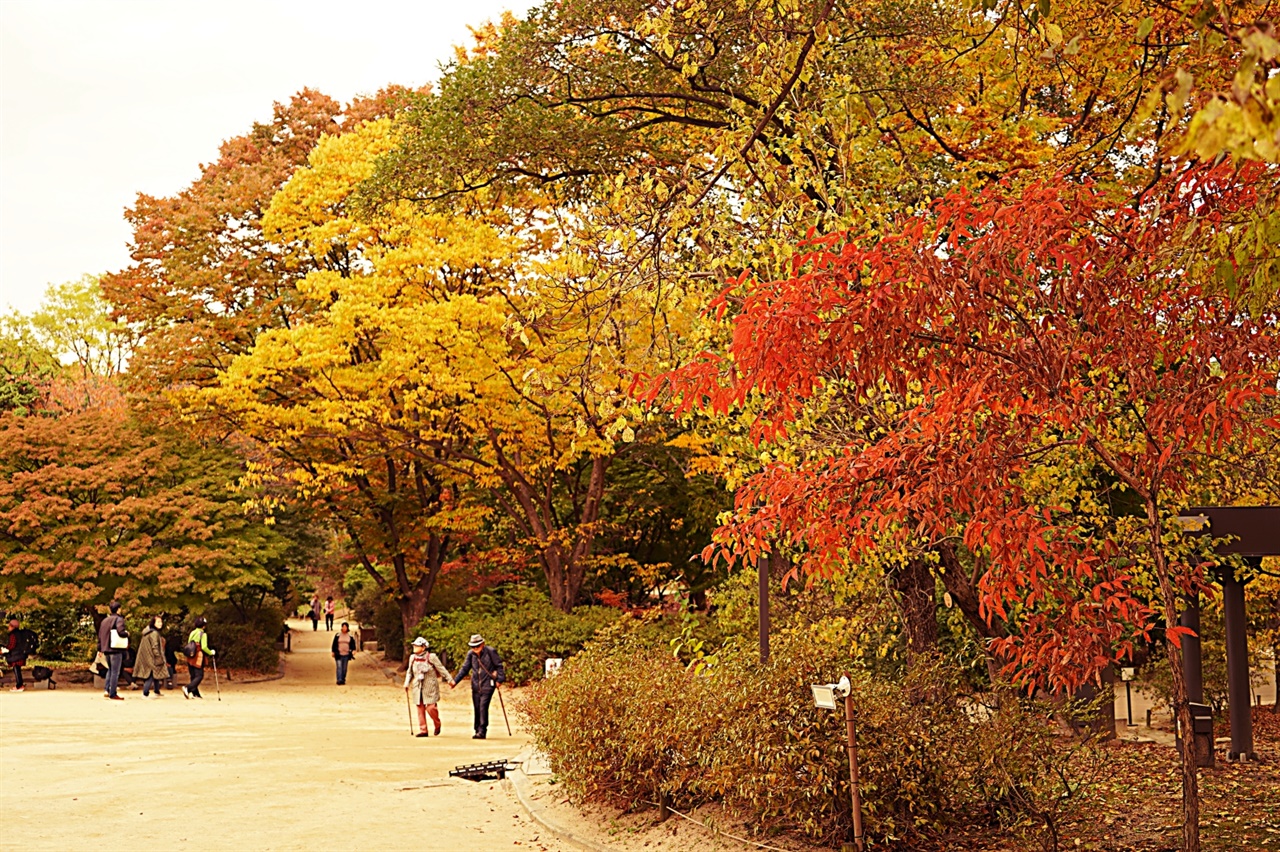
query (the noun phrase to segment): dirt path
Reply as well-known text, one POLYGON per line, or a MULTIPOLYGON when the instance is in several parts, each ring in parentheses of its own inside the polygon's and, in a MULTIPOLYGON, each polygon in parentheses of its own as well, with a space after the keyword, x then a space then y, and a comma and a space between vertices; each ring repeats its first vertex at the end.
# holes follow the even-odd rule
POLYGON ((222 702, 217 701, 211 669, 207 671, 204 701, 186 700, 175 690, 160 700, 143 701, 140 692, 123 691, 126 701, 108 702, 96 688, 73 686, 0 695, 0 849, 61 850, 100 848, 150 849, 195 848, 219 850, 301 849, 556 850, 566 849, 531 820, 502 783, 449 780, 448 771, 459 764, 514 757, 527 740, 520 731, 506 738, 495 701, 489 741, 472 741, 469 689, 445 690, 441 707, 444 729, 442 737, 411 738, 403 691, 367 653, 352 662, 346 687, 336 687, 329 649, 332 634, 295 625, 293 652, 285 657, 284 679, 255 684, 222 684, 222 702))

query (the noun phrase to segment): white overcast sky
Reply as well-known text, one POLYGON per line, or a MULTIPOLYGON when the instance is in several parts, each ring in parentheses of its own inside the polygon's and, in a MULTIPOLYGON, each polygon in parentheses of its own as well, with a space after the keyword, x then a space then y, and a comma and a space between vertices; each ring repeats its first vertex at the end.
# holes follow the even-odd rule
POLYGON ((271 116, 272 104, 309 85, 343 101, 390 84, 417 85, 434 80, 455 45, 469 42, 468 26, 496 18, 507 8, 522 16, 534 0, 445 0, 332 2, 271 0, 200 2, 135 0, 0 0, 0 312, 36 307, 46 286, 126 266, 129 231, 121 215, 139 192, 168 196, 197 178, 199 165, 215 159, 220 142, 271 116))

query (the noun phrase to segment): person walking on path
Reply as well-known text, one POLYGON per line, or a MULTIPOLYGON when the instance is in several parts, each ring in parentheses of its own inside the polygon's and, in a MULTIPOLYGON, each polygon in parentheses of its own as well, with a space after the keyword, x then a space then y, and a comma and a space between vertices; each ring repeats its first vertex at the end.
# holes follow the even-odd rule
POLYGON ((317 606, 313 604, 306 617, 313 623, 313 632, 318 631, 319 616, 317 606))
POLYGON ((184 698, 202 698, 199 687, 204 675, 204 667, 207 657, 215 657, 217 652, 209 647, 207 633, 205 629, 208 621, 202 616, 196 618, 194 628, 189 635, 185 650, 190 678, 188 685, 183 687, 184 698))
POLYGON ((486 646, 484 639, 478 634, 473 634, 469 642, 469 651, 461 668, 450 684, 454 689, 464 676, 470 674, 471 680, 475 732, 473 739, 485 739, 487 734, 489 707, 497 685, 505 682, 505 673, 502 661, 495 650, 486 646))
POLYGON ((335 605, 333 597, 329 596, 324 605, 324 612, 326 627, 326 631, 332 631, 334 622, 335 612, 335 605))
POLYGON ((134 679, 143 679, 142 698, 161 698, 161 686, 168 677, 168 670, 165 660, 165 640, 163 636, 163 620, 161 615, 157 614, 144 630, 140 639, 133 671, 134 679))
POLYGON ((118 685, 124 663, 129 638, 124 618, 120 613, 120 602, 113 600, 108 604, 109 614, 99 626, 99 651, 104 654, 107 660, 107 670, 104 696, 111 700, 124 700, 118 693, 118 685))
POLYGON ((350 633, 348 622, 342 622, 340 632, 334 637, 331 647, 331 651, 336 663, 336 685, 345 685, 346 681, 348 665, 353 657, 356 649, 356 637, 350 633))
POLYGON ((416 705, 419 730, 418 737, 428 737, 427 718, 428 714, 434 724, 434 735, 439 736, 441 732, 441 722, 437 707, 440 696, 440 680, 449 680, 450 675, 436 654, 428 652, 429 644, 425 638, 419 637, 414 640, 413 649, 406 672, 404 686, 406 693, 416 705))
POLYGON ((9 619, 9 631, 7 639, 5 654, 7 664, 15 671, 15 684, 11 691, 18 692, 25 692, 24 680, 22 668, 26 665, 28 656, 34 652, 35 641, 35 634, 28 629, 22 629, 20 620, 16 616, 9 619))

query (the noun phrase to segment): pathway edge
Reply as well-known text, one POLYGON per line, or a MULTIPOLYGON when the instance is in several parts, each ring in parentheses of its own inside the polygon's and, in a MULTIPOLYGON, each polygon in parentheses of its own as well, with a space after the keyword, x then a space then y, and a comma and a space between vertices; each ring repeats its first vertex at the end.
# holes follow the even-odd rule
POLYGON ((552 818, 545 815, 545 808, 533 806, 527 787, 529 780, 523 769, 519 767, 508 772, 507 776, 520 804, 533 820, 557 836, 561 841, 589 852, 613 852, 610 848, 581 837, 559 824, 552 818))

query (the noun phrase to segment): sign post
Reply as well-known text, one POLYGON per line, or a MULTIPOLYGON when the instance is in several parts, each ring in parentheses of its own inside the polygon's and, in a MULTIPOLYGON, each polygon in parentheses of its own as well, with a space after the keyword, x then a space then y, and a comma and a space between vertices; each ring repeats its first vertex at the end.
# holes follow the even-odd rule
POLYGON ((1135 675, 1135 669, 1131 667, 1125 667, 1121 669, 1121 678, 1125 684, 1126 692, 1127 718, 1127 727, 1134 727, 1132 709, 1131 682, 1135 675))

